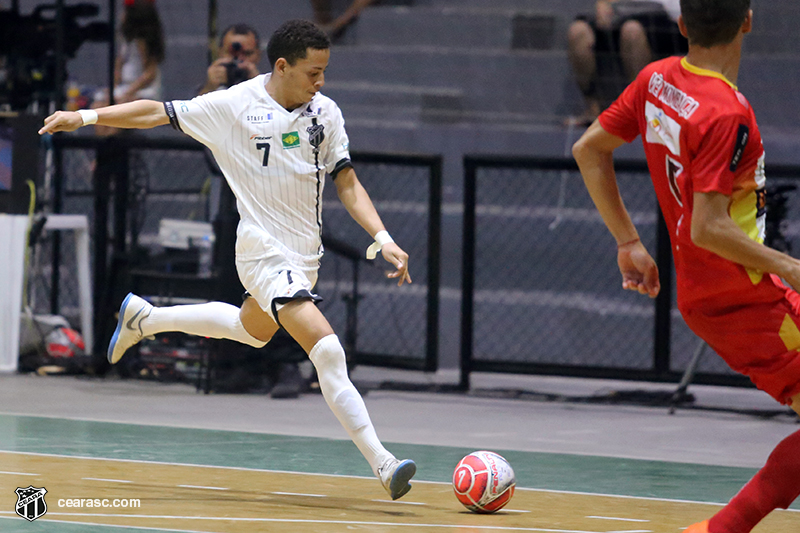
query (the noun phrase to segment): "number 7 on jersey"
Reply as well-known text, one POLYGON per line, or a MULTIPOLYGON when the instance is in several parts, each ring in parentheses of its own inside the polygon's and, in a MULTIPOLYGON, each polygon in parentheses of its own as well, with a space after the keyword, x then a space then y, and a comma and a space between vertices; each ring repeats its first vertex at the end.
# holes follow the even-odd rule
POLYGON ((255 147, 259 150, 264 150, 264 154, 262 164, 263 168, 264 167, 268 166, 271 144, 266 142, 264 143, 257 143, 255 147))

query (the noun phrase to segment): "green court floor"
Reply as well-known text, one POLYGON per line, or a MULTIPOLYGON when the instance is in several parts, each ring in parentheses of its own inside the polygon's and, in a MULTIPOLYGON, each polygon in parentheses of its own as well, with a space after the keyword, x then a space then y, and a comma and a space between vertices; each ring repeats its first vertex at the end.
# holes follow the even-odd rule
MULTIPOLYGON (((228 467, 361 476, 372 476, 370 469, 354 445, 350 441, 250 433, 122 424, 0 414, 0 451, 228 467)), ((718 503, 728 501, 754 473, 753 469, 560 454, 521 452, 504 449, 499 442, 495 450, 504 455, 514 467, 520 487, 718 503)), ((400 444, 390 444, 389 448, 398 456, 411 457, 418 463, 418 480, 446 482, 451 479, 453 468, 462 457, 474 449, 400 444)))

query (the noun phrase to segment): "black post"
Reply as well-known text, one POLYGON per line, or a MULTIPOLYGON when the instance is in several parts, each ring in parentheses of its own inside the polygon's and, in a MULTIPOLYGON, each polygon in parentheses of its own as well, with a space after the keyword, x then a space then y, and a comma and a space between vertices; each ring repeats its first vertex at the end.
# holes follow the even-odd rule
POLYGON ((108 70, 108 81, 109 105, 115 105, 114 90, 114 79, 116 55, 116 0, 109 0, 109 47, 108 62, 107 66, 108 70))
POLYGON ((217 57, 217 25, 218 11, 217 0, 209 0, 208 17, 208 63, 209 65, 215 61, 217 57))
MULTIPOLYGON (((55 109, 62 109, 64 105, 64 84, 65 68, 64 45, 65 36, 64 31, 64 0, 57 0, 56 7, 55 63, 54 100, 55 109)), ((51 285, 50 300, 50 312, 55 315, 59 314, 61 241, 60 232, 53 232, 52 241, 51 285)), ((61 213, 63 206, 63 184, 62 153, 60 149, 54 149, 54 165, 55 169, 52 186, 52 213, 57 214, 61 213)))
POLYGON ((105 313, 105 297, 107 284, 108 244, 108 208, 110 201, 110 191, 108 165, 108 153, 105 142, 97 145, 96 156, 96 163, 93 178, 94 200, 94 281, 93 305, 95 311, 94 316, 95 354, 103 354, 102 346, 105 342, 105 326, 106 322, 105 313))
POLYGON ((476 205, 476 178, 477 168, 474 162, 468 158, 464 158, 464 202, 462 248, 462 278, 461 311, 461 346, 460 377, 459 390, 468 391, 470 387, 470 375, 472 367, 473 349, 473 315, 474 281, 476 225, 475 215, 476 205))
POLYGON ((659 278, 661 289, 655 303, 654 365, 654 369, 657 375, 666 376, 670 371, 671 318, 672 302, 672 275, 673 269, 671 245, 668 231, 661 211, 657 207, 657 219, 656 260, 659 271, 659 278))
POLYGON ((426 354, 425 371, 432 372, 437 371, 438 365, 440 274, 441 250, 440 252, 441 232, 442 175, 442 159, 440 155, 430 166, 429 206, 428 255, 428 272, 427 315, 426 354))

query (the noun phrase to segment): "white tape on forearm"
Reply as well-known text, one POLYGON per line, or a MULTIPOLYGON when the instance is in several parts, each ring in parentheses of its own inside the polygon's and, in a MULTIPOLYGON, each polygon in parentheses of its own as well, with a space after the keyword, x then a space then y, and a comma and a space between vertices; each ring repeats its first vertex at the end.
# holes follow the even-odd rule
POLYGON ((382 248, 386 244, 394 242, 388 231, 382 230, 377 233, 374 238, 375 242, 368 247, 366 254, 367 259, 372 260, 376 258, 378 253, 382 248))
POLYGON ((98 113, 94 110, 81 109, 77 111, 81 116, 82 120, 84 126, 89 125, 95 124, 98 120, 98 113))

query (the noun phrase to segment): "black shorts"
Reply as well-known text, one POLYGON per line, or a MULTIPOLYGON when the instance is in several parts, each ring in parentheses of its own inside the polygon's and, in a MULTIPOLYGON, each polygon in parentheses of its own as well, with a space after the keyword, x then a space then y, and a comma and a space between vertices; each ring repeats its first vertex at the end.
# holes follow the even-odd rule
POLYGON ((639 13, 617 19, 611 29, 598 29, 594 17, 584 16, 579 16, 577 20, 584 20, 590 25, 595 35, 595 52, 598 58, 605 54, 619 56, 620 48, 620 31, 624 23, 630 20, 637 20, 645 29, 649 43, 655 59, 660 59, 675 55, 685 55, 688 51, 688 41, 681 35, 677 24, 663 11, 652 11, 639 13))

